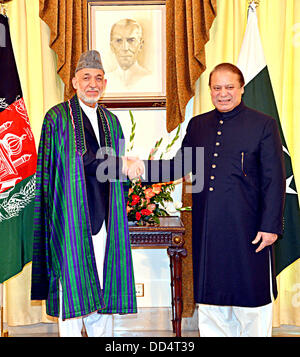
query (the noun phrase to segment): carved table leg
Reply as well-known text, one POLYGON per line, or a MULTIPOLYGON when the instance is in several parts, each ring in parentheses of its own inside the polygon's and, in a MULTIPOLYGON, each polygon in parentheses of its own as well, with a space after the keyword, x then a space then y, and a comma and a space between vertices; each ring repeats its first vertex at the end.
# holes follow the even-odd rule
POLYGON ((171 263, 170 262, 171 272, 171 280, 172 298, 172 315, 173 319, 172 321, 173 327, 173 331, 176 335, 176 337, 181 337, 181 330, 182 308, 183 303, 182 298, 182 257, 185 257, 187 254, 186 249, 179 247, 169 247, 167 251, 170 257, 171 263))
POLYGON ((171 288, 171 295, 172 313, 172 328, 174 334, 175 332, 175 313, 174 296, 174 271, 173 256, 170 255, 170 272, 171 280, 170 284, 171 288))

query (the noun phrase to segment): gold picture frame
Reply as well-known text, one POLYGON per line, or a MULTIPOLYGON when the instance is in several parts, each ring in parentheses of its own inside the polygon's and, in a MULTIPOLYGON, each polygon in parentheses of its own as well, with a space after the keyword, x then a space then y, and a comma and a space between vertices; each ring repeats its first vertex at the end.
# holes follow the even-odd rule
POLYGON ((89 49, 94 49, 100 52, 107 81, 106 89, 100 102, 107 107, 164 107, 166 95, 166 50, 165 1, 157 0, 142 1, 130 0, 121 1, 103 0, 99 1, 93 0, 88 0, 88 41, 89 49))

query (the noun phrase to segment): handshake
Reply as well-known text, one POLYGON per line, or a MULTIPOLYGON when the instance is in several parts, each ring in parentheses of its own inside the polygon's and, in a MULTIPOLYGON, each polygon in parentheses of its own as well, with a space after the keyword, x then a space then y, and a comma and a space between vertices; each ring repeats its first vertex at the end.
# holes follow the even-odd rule
POLYGON ((128 176, 130 180, 132 180, 139 177, 144 174, 145 170, 144 162, 137 157, 129 157, 123 156, 122 159, 122 164, 123 162, 122 169, 122 173, 127 176, 128 176))

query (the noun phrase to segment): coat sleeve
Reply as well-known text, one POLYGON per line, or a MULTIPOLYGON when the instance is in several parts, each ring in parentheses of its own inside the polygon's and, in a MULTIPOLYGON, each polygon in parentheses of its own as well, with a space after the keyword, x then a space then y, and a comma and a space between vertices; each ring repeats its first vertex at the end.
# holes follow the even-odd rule
POLYGON ((168 160, 144 160, 145 168, 145 178, 142 182, 146 184, 151 184, 161 182, 165 182, 174 181, 183 177, 190 173, 196 175, 198 165, 198 161, 201 157, 197 151, 197 147, 193 143, 192 139, 193 127, 194 122, 192 118, 187 127, 186 133, 184 137, 180 148, 172 159, 168 160))
POLYGON ((283 230, 283 217, 285 194, 285 189, 286 185, 285 180, 285 169, 283 155, 282 145, 276 121, 270 118, 267 122, 265 126, 260 144, 260 156, 261 178, 261 209, 262 215, 259 230, 264 232, 275 233, 282 236, 283 230))
POLYGON ((34 237, 33 248, 32 271, 31 300, 42 300, 47 299, 48 295, 49 283, 47 269, 48 264, 50 264, 48 251, 49 247, 50 232, 49 215, 49 194, 51 166, 51 156, 53 135, 52 128, 50 124, 50 118, 46 116, 43 124, 39 146, 36 176, 36 191, 35 198, 34 221, 34 237))

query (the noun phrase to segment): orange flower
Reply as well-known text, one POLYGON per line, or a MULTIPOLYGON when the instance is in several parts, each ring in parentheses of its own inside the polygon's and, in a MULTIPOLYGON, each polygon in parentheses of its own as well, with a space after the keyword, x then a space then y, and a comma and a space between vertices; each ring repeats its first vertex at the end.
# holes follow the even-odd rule
POLYGON ((168 186, 168 185, 176 183, 178 181, 168 181, 170 182, 158 183, 151 185, 154 186, 160 186, 158 187, 164 186, 168 186))
POLYGON ((155 194, 159 194, 161 191, 161 185, 154 184, 153 186, 152 184, 152 189, 155 194))
POLYGON ((131 207, 127 205, 126 209, 127 213, 128 214, 132 209, 133 211, 133 207, 131 207))
POLYGON ((146 199, 149 199, 155 196, 155 194, 157 193, 153 192, 152 188, 148 188, 144 191, 146 199))
POLYGON ((156 206, 156 204, 152 203, 154 204, 149 204, 147 205, 147 209, 151 211, 152 212, 155 210, 156 206))

